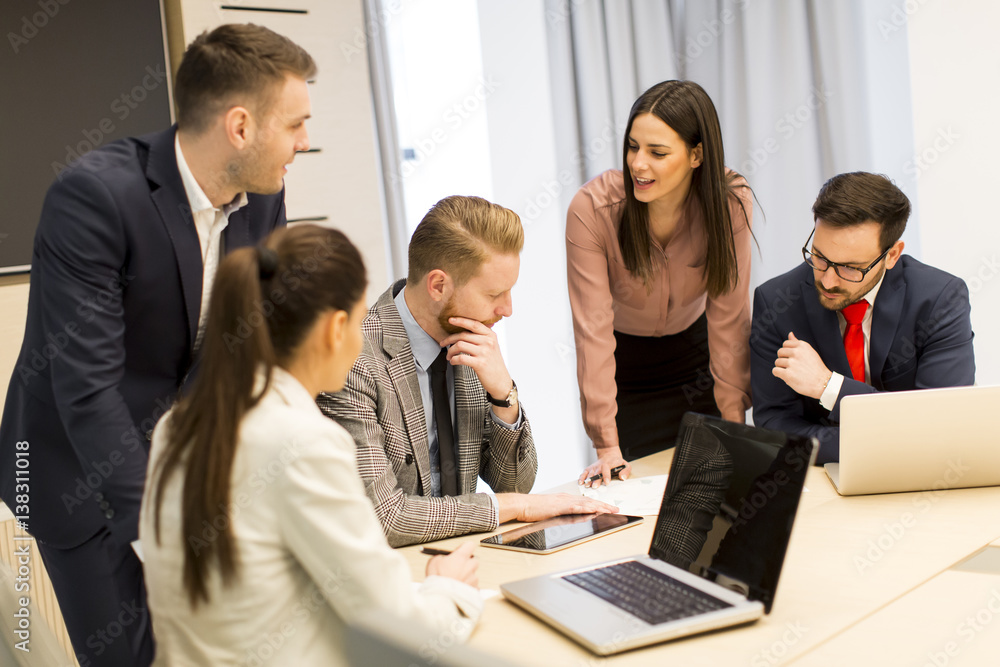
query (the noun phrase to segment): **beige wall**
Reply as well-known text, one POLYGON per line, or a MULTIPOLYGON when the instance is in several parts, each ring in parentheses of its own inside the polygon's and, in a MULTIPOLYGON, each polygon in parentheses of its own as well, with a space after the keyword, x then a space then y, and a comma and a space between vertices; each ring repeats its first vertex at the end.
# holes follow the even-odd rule
POLYGON ((26 318, 28 294, 28 275, 19 276, 0 276, 0 334, 0 416, 2 416, 3 402, 5 400, 8 381, 13 371, 22 341, 26 318))
POLYGON ((168 0, 165 4, 170 47, 189 42, 201 32, 225 23, 253 23, 265 26, 290 38, 308 51, 317 63, 318 75, 310 90, 313 116, 307 123, 312 148, 321 152, 298 155, 286 178, 286 206, 289 219, 323 217, 328 219, 319 223, 341 229, 361 249, 369 274, 369 300, 373 301, 390 281, 386 226, 384 222, 378 148, 372 110, 372 98, 367 50, 367 35, 381 26, 370 27, 365 24, 362 0, 272 0, 266 5, 308 10, 308 14, 258 12, 236 9, 241 5, 261 5, 253 2, 236 1, 225 4, 234 9, 221 9, 219 3, 206 0, 168 0))

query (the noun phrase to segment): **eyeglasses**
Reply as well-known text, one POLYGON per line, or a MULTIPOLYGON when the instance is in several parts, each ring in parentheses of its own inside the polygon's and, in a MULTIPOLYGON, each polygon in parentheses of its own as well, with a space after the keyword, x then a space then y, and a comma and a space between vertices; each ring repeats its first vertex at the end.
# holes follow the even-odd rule
POLYGON ((808 248, 809 243, 813 235, 815 230, 813 230, 802 249, 803 258, 814 269, 821 272, 825 272, 832 266, 839 277, 845 281, 859 283, 863 281, 865 277, 887 254, 892 247, 888 248, 866 268, 861 269, 834 262, 812 252, 808 248))

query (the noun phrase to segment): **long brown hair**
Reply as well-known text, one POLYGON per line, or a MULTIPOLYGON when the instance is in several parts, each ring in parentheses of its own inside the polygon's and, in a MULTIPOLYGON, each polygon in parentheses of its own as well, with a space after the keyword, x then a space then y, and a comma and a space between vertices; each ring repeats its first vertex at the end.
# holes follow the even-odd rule
POLYGON ((323 310, 351 311, 362 297, 368 282, 360 253, 341 231, 309 225, 277 230, 259 246, 236 249, 220 263, 213 287, 198 373, 189 391, 167 416, 169 431, 164 453, 153 475, 156 539, 160 544, 160 514, 163 491, 174 471, 183 474, 182 531, 184 538, 183 584, 193 607, 208 600, 207 581, 211 565, 217 565, 224 584, 231 583, 239 571, 230 521, 208 544, 196 538, 203 525, 212 525, 229 502, 232 466, 238 444, 238 429, 245 414, 259 402, 269 386, 273 367, 289 362, 323 310), (255 378, 263 370, 264 387, 254 394, 255 378))
POLYGON ((651 113, 668 125, 682 138, 689 150, 702 143, 702 164, 693 171, 691 188, 698 196, 702 210, 707 236, 707 259, 705 272, 708 295, 716 297, 734 288, 738 280, 738 270, 728 198, 733 197, 740 203, 749 228, 749 218, 742 201, 735 193, 735 188, 748 186, 734 183, 740 177, 734 173, 727 175, 725 171, 723 143, 717 113, 711 99, 701 86, 691 81, 670 80, 657 84, 642 94, 634 103, 629 116, 623 144, 623 160, 625 195, 622 218, 618 232, 618 239, 624 262, 629 271, 649 286, 653 278, 648 205, 636 199, 627 164, 629 137, 634 120, 640 114, 651 113))

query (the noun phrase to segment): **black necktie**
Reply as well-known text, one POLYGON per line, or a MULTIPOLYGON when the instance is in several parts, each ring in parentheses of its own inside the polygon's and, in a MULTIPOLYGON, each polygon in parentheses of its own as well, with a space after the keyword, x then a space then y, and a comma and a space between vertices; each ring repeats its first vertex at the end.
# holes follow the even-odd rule
POLYGON ((443 496, 453 496, 458 495, 457 481, 457 471, 451 411, 446 377, 447 361, 447 348, 442 348, 440 353, 430 368, 432 396, 434 417, 437 430, 441 476, 441 490, 443 496))

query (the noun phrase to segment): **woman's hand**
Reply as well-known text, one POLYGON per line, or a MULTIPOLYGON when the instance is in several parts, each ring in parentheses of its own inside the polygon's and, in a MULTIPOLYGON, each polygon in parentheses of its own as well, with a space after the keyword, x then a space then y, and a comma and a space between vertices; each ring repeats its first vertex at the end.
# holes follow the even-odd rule
POLYGON ((611 480, 611 469, 624 464, 624 468, 618 473, 618 477, 623 480, 627 479, 631 474, 631 465, 623 459, 620 448, 616 446, 599 450, 600 454, 598 460, 585 469, 578 480, 579 484, 593 488, 599 487, 601 483, 608 484, 611 480), (601 477, 591 482, 591 478, 599 475, 601 477))
POLYGON ((463 544, 447 556, 435 556, 428 561, 426 571, 427 576, 434 575, 448 577, 456 580, 478 589, 478 560, 474 557, 473 552, 477 545, 473 540, 463 544))

